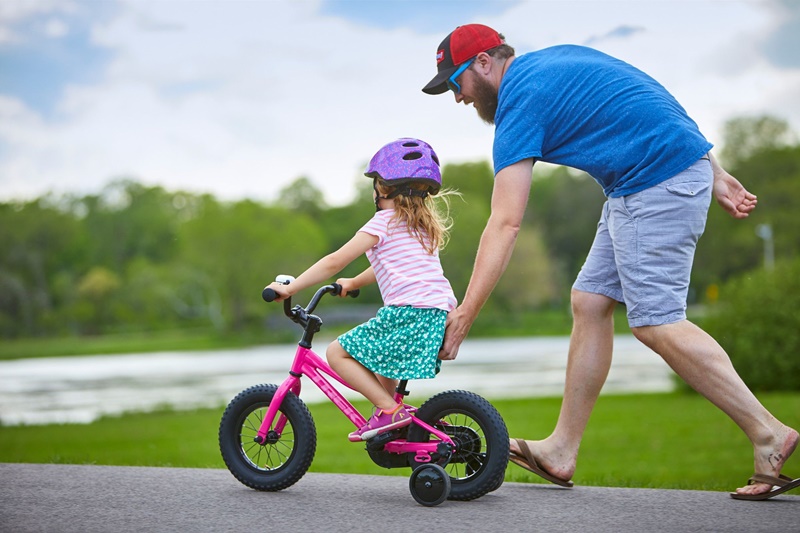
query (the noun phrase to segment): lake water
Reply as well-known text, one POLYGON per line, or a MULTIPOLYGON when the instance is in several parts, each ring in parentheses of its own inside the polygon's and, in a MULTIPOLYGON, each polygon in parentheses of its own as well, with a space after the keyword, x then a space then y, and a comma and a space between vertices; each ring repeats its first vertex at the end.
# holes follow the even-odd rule
MULTIPOLYGON (((295 343, 228 350, 28 359, 0 361, 0 422, 5 425, 61 423, 66 422, 88 423, 101 416, 133 411, 148 411, 164 406, 186 409, 223 406, 241 390, 260 383, 280 383, 286 376, 296 348, 295 343)), ((443 363, 442 372, 433 380, 409 381, 410 401, 450 389, 470 390, 490 399, 521 397, 559 396, 563 393, 568 345, 567 337, 519 338, 468 340, 462 345, 457 360, 443 363)), ((673 390, 672 372, 662 359, 630 335, 615 336, 614 360, 603 393, 662 392, 673 390)), ((326 399, 309 380, 304 380, 301 398, 308 404, 326 399)), ((356 392, 342 390, 350 398, 360 398, 356 392)), ((316 345, 323 354, 326 344, 320 339, 316 345)))

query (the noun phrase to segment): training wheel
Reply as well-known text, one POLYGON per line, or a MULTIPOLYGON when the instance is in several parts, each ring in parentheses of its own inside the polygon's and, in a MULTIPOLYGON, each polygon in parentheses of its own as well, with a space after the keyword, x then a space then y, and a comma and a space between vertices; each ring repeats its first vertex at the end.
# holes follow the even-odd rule
POLYGON ((437 464, 429 463, 417 467, 412 473, 409 482, 410 491, 415 500, 420 504, 424 506, 435 506, 440 504, 448 498, 451 487, 451 481, 450 477, 444 469, 437 464))

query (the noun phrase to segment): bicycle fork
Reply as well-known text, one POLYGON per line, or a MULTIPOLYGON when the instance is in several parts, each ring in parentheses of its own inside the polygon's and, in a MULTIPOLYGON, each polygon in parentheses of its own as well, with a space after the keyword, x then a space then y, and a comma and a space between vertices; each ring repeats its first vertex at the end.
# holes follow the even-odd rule
POLYGON ((290 391, 297 396, 299 396, 301 386, 299 377, 292 375, 281 384, 274 395, 272 399, 256 436, 253 440, 259 444, 265 444, 270 440, 274 440, 280 437, 287 422, 286 416, 280 416, 273 429, 273 422, 286 395, 290 391))

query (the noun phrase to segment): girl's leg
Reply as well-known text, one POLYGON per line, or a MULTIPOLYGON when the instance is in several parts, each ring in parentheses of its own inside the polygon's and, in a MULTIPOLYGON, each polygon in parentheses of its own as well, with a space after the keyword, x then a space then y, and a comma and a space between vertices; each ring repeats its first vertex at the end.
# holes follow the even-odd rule
POLYGON ((376 375, 350 356, 344 349, 337 340, 332 342, 327 349, 326 355, 329 365, 348 383, 357 391, 363 395, 378 408, 384 411, 392 411, 397 405, 392 394, 387 389, 384 382, 380 381, 376 375))
POLYGON ((398 383, 398 380, 389 378, 376 374, 377 378, 382 385, 392 397, 394 397, 398 383))

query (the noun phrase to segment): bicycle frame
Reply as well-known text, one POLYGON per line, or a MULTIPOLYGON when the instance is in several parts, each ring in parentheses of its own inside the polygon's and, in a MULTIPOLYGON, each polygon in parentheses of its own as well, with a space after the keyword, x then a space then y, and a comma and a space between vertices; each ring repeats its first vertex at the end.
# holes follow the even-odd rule
MULTIPOLYGON (((257 435, 261 442, 266 442, 271 431, 281 435, 286 423, 286 418, 282 415, 275 420, 279 409, 286 395, 291 392, 299 397, 301 390, 301 378, 306 375, 338 409, 358 428, 365 424, 366 420, 344 396, 341 392, 334 387, 325 375, 351 390, 355 390, 342 378, 320 357, 311 349, 311 339, 315 330, 306 320, 304 336, 297 348, 288 377, 278 388, 263 420, 257 435)), ((412 415, 412 423, 422 427, 439 440, 430 442, 409 442, 404 439, 391 440, 384 445, 384 451, 392 453, 415 453, 415 460, 419 462, 430 462, 430 454, 437 451, 438 445, 443 442, 450 445, 455 452, 455 443, 448 435, 412 415)), ((316 305, 324 290, 332 285, 319 290, 306 309, 299 309, 304 317, 318 318, 308 314, 316 305)), ((288 302, 284 307, 288 316, 292 317, 291 313, 299 310, 290 311, 288 302)), ((398 391, 394 398, 399 402, 403 400, 403 395, 398 391)))
MULTIPOLYGON (((277 423, 274 423, 280 406, 287 393, 292 393, 299 397, 301 390, 301 376, 307 376, 344 415, 358 428, 365 424, 366 420, 344 396, 325 378, 325 374, 350 390, 355 390, 346 382, 324 361, 312 349, 302 346, 298 346, 289 376, 278 388, 262 422, 258 435, 264 443, 271 429, 279 434, 283 431, 286 421, 284 416, 278 417, 277 423)), ((410 442, 400 439, 386 443, 384 450, 393 453, 402 453, 415 452, 417 461, 426 462, 430 459, 429 454, 436 452, 439 442, 445 442, 455 448, 455 443, 448 435, 412 415, 412 423, 419 425, 439 439, 439 441, 427 442, 410 442)), ((402 395, 396 394, 396 399, 402 402, 402 395)))

